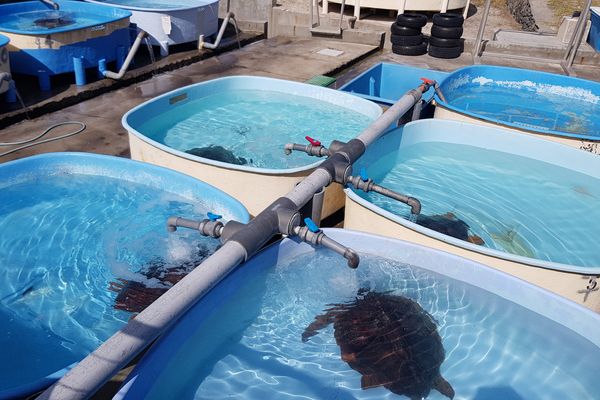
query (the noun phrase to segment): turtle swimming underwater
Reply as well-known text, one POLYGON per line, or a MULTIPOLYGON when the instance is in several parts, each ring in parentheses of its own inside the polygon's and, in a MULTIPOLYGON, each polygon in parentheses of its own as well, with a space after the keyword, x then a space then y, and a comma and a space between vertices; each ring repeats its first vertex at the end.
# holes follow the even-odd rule
POLYGON ((361 389, 383 386, 395 394, 408 396, 411 400, 418 400, 427 396, 432 388, 452 399, 455 393, 453 388, 440 374, 440 366, 445 358, 445 352, 433 318, 417 303, 405 297, 383 293, 361 290, 354 301, 340 304, 332 304, 325 314, 317 316, 301 335, 304 343, 319 330, 333 323, 335 340, 341 351, 341 359, 362 375, 361 382, 361 389))
POLYGON ((194 148, 186 151, 186 153, 213 160, 227 163, 237 165, 245 165, 249 162, 244 158, 235 156, 233 152, 221 146, 217 145, 210 145, 210 146, 199 148, 194 148))
POLYGON ((113 305, 114 309, 136 313, 138 313, 142 311, 182 279, 208 256, 208 250, 201 249, 189 259, 176 265, 168 265, 163 259, 156 259, 151 261, 143 268, 138 272, 148 279, 160 282, 160 285, 150 287, 142 282, 118 278, 114 281, 109 283, 109 290, 118 294, 113 305))
POLYGON ((429 216, 421 214, 417 217, 416 223, 420 225, 446 235, 450 236, 479 245, 484 245, 484 240, 480 237, 476 235, 469 235, 469 225, 462 220, 457 218, 453 213, 449 212, 442 215, 433 215, 429 216))

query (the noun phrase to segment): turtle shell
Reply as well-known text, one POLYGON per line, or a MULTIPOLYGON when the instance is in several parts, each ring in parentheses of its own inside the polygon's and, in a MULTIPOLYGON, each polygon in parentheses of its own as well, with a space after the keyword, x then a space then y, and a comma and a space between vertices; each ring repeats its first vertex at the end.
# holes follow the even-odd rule
POLYGON ((435 321, 419 304, 408 298, 387 293, 369 292, 363 294, 359 293, 355 300, 348 303, 334 304, 308 326, 302 336, 302 340, 306 341, 320 329, 332 323, 334 328, 334 335, 341 352, 341 358, 362 375, 361 384, 362 389, 381 386, 399 395, 405 395, 412 399, 420 399, 427 396, 432 388, 452 399, 455 393, 451 386, 440 374, 440 366, 445 358, 445 353, 435 321))

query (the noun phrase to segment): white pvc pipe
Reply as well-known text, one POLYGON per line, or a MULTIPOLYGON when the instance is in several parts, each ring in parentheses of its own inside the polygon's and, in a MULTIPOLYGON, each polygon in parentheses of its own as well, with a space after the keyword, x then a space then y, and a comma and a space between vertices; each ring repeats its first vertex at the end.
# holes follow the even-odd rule
POLYGON ((216 39, 214 43, 209 43, 204 41, 204 35, 200 35, 198 42, 198 49, 206 48, 211 49, 215 49, 219 46, 225 31, 230 20, 232 20, 236 31, 236 35, 238 35, 238 45, 239 43, 239 31, 236 20, 235 21, 235 16, 233 12, 229 11, 226 16, 223 22, 219 31, 216 39))
MULTIPOLYGON (((40 395, 39 400, 53 399, 70 400, 86 399, 92 396, 96 391, 179 318, 247 257, 246 248, 234 241, 229 241, 168 291, 160 297, 77 365, 55 384, 40 395)), ((421 100, 422 92, 413 90, 403 97, 357 137, 367 146, 379 137, 417 102, 421 100)), ((313 196, 331 183, 333 178, 326 170, 318 168, 298 184, 286 197, 294 202, 299 208, 305 205, 313 196)))
POLYGON ((122 78, 126 72, 142 41, 147 34, 144 30, 140 30, 123 64, 118 73, 113 72, 108 70, 102 71, 103 75, 108 78, 118 80, 122 78))

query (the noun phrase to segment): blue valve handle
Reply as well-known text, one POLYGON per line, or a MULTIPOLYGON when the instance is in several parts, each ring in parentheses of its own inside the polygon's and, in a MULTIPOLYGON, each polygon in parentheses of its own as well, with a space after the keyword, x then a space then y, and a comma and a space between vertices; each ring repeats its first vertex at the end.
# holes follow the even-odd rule
POLYGON ((311 218, 308 217, 304 219, 304 221, 306 226, 311 232, 316 233, 320 231, 320 229, 311 218))
POLYGON ((217 220, 222 218, 222 215, 216 214, 209 212, 207 214, 209 220, 212 221, 217 221, 217 220))
POLYGON ((363 182, 367 182, 369 180, 366 168, 365 167, 361 167, 360 172, 360 177, 363 182))

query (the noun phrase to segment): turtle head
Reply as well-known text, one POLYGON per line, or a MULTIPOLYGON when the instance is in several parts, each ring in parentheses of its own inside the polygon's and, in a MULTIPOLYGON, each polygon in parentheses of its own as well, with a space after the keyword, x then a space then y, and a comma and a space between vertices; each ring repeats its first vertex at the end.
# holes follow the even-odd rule
POLYGON ((433 383, 433 387, 442 394, 451 399, 453 399, 455 392, 449 382, 444 379, 441 375, 438 375, 436 379, 435 379, 433 383))

